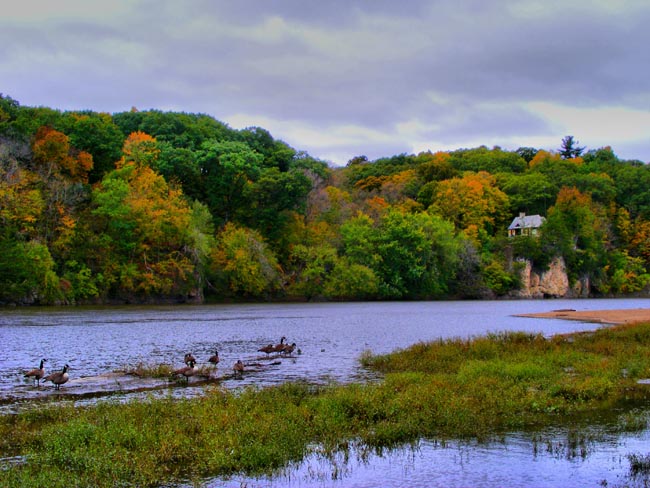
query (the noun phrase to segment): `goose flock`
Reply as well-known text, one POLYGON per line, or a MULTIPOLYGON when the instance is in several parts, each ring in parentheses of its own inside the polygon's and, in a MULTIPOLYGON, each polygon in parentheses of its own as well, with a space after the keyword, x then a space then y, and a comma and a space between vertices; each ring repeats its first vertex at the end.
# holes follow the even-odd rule
MULTIPOLYGON (((44 383, 48 381, 54 385, 55 390, 59 390, 61 386, 69 380, 68 370, 71 368, 66 363, 60 371, 56 371, 46 375, 45 368, 45 363, 49 360, 42 358, 38 367, 24 373, 24 377, 31 379, 36 387, 40 387, 41 381, 44 383)), ((258 349, 257 352, 264 352, 267 359, 273 353, 283 357, 290 357, 296 349, 296 343, 289 344, 285 342, 287 338, 282 336, 279 343, 275 344, 271 343, 258 349)), ((184 366, 174 370, 171 375, 174 377, 184 377, 186 382, 189 383, 189 378, 198 374, 199 370, 196 357, 191 353, 186 353, 183 358, 184 366)), ((245 363, 239 358, 234 364, 232 368, 234 377, 241 377, 245 371, 245 363)), ((220 361, 219 353, 216 349, 213 354, 206 361, 216 369, 220 361)))

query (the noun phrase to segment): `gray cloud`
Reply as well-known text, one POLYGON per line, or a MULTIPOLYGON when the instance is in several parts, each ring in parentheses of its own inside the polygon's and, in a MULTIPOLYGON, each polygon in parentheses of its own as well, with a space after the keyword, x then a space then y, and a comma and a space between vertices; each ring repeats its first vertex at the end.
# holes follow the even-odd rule
POLYGON ((13 6, 0 19, 0 56, 1 90, 26 105, 45 105, 65 109, 126 110, 131 107, 206 112, 225 122, 264 126, 275 136, 318 157, 331 157, 341 163, 358 153, 377 158, 428 146, 452 149, 470 144, 542 144, 554 149, 563 135, 570 133, 584 141, 624 148, 621 157, 650 160, 646 135, 637 129, 638 121, 650 120, 650 91, 647 86, 650 7, 640 0, 607 1, 416 1, 405 4, 392 1, 340 1, 324 2, 243 0, 239 2, 198 0, 184 2, 162 1, 133 1, 99 6, 73 0, 52 3, 40 0, 41 8, 13 6), (569 111, 617 109, 616 129, 608 137, 569 111), (630 123, 629 131, 619 130, 630 123))

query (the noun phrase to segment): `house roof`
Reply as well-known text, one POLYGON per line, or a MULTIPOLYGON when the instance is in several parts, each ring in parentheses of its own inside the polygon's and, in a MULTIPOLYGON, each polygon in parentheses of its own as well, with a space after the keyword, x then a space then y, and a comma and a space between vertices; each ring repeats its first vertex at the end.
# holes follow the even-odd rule
POLYGON ((508 229, 509 230, 524 228, 537 228, 541 227, 545 220, 545 218, 539 215, 522 215, 514 218, 508 229))

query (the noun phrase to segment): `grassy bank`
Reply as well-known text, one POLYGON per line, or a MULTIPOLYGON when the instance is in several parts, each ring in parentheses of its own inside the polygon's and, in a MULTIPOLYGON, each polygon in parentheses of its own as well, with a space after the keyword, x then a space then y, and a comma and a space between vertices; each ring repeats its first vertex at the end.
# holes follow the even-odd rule
MULTIPOLYGON (((582 415, 621 405, 630 400, 645 400, 650 392, 650 386, 636 384, 638 379, 650 377, 650 324, 599 330, 593 333, 551 338, 517 333, 490 336, 468 340, 448 340, 418 345, 384 356, 364 356, 363 365, 386 373, 379 384, 316 387, 300 383, 234 393, 215 388, 200 398, 188 400, 154 399, 118 404, 105 402, 89 408, 51 407, 0 418, 0 457, 23 456, 28 462, 3 469, 0 484, 8 487, 155 486, 177 479, 199 480, 206 476, 265 473, 300 459, 315 446, 333 452, 353 440, 369 447, 388 447, 420 438, 484 438, 501 431, 560 422, 563 415, 582 415)), ((646 415, 627 417, 622 428, 646 428, 646 415)))

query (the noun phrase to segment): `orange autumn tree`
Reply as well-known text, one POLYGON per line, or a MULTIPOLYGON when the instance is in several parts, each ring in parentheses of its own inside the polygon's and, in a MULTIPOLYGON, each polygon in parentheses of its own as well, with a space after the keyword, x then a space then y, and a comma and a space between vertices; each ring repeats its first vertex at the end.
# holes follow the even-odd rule
POLYGON ((138 166, 145 166, 154 167, 160 153, 156 139, 148 134, 140 131, 137 131, 130 134, 125 141, 122 149, 123 155, 122 161, 118 162, 118 167, 130 162, 134 163, 138 166))
POLYGON ((33 159, 40 173, 47 178, 54 176, 62 175, 75 182, 87 183, 88 179, 88 173, 93 167, 92 157, 88 152, 72 150, 68 136, 49 127, 44 126, 37 131, 32 145, 33 159))

